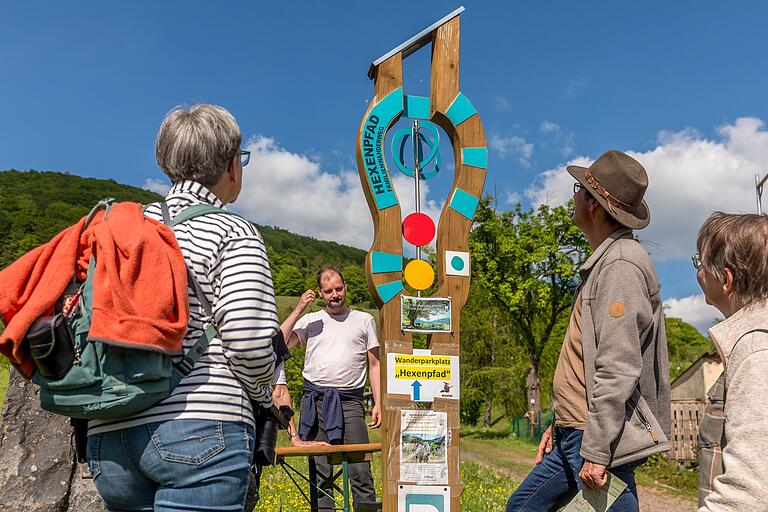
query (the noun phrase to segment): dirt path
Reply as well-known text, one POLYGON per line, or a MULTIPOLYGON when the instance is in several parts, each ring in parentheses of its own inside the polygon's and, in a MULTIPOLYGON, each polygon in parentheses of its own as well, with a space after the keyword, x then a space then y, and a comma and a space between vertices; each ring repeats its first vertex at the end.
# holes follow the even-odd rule
MULTIPOLYGON (((469 439, 462 439, 461 446, 461 459, 487 466, 508 475, 513 479, 519 482, 523 480, 533 465, 529 457, 510 451, 495 451, 481 450, 482 445, 469 439)), ((696 510, 696 504, 694 500, 672 495, 659 488, 638 485, 638 490, 641 512, 684 512, 696 510)))

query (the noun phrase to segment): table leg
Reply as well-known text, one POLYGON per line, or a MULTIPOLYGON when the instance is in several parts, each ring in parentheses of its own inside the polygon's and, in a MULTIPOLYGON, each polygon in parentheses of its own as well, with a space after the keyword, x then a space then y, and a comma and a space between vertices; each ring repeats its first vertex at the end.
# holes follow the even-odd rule
POLYGON ((318 512, 318 490, 316 484, 318 482, 317 477, 317 470, 315 460, 313 456, 308 457, 309 475, 309 479, 311 483, 309 487, 310 489, 310 510, 313 512, 318 512))
POLYGON ((352 510, 350 503, 349 480, 348 462, 346 457, 344 457, 342 462, 343 470, 343 482, 344 504, 344 512, 351 512, 352 510))

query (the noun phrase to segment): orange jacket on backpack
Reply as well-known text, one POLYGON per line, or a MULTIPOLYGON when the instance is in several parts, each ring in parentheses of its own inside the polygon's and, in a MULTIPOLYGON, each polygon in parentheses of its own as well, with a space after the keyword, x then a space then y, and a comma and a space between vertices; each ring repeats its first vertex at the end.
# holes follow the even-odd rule
POLYGON ((89 340, 164 352, 180 355, 189 317, 186 270, 184 260, 171 228, 144 216, 140 204, 124 202, 113 205, 105 221, 102 213, 97 214, 84 233, 80 234, 85 218, 60 233, 47 243, 31 251, 0 272, 0 313, 6 328, 0 335, 0 351, 28 378, 34 373, 35 366, 22 342, 30 326, 37 318, 51 313, 55 303, 62 295, 77 268, 79 280, 84 280, 90 257, 95 250, 96 264, 93 279, 93 309, 89 340))

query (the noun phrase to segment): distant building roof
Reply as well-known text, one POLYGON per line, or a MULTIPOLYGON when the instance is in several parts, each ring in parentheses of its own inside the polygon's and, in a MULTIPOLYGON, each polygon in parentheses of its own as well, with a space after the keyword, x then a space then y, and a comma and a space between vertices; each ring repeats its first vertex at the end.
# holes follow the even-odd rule
POLYGON ((723 370, 723 365, 717 352, 709 352, 704 354, 695 361, 679 376, 671 383, 671 396, 672 400, 705 400, 707 392, 717 379, 723 370))

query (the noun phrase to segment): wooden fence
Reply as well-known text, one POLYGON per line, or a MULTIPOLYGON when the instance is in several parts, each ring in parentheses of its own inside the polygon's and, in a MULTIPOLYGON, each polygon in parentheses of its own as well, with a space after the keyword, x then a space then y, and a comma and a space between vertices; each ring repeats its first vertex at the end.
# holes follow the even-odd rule
POLYGON ((672 403, 672 426, 671 451, 667 453, 667 457, 679 463, 685 463, 696 462, 698 458, 698 442, 697 437, 699 424, 703 416, 705 406, 705 402, 700 400, 674 400, 672 403))

